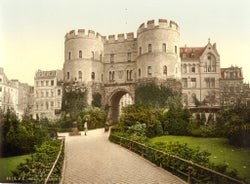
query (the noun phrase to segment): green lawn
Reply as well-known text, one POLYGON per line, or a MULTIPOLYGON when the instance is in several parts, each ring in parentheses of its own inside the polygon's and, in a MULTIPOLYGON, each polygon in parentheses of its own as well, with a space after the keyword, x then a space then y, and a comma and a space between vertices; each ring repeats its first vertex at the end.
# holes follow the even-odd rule
POLYGON ((187 143, 188 147, 192 148, 196 148, 198 147, 203 151, 207 151, 211 153, 210 160, 212 162, 216 164, 218 164, 223 163, 228 165, 228 170, 237 169, 240 177, 245 177, 249 182, 250 180, 250 148, 239 148, 232 146, 229 145, 227 139, 221 138, 200 138, 184 136, 160 136, 162 137, 157 137, 150 140, 150 142, 154 143, 159 142, 163 142, 165 143, 172 142, 187 143))
POLYGON ((11 171, 15 170, 15 169, 21 162, 25 162, 26 159, 30 157, 30 155, 22 155, 24 156, 19 156, 3 158, 0 158, 0 181, 6 181, 7 177, 10 177, 12 175, 11 171))

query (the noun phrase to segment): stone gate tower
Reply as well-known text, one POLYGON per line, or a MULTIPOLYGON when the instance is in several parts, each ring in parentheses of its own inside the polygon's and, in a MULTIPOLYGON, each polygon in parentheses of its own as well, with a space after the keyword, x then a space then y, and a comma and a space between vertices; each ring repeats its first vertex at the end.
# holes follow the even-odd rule
POLYGON ((70 84, 75 81, 86 86, 88 91, 88 103, 91 104, 93 93, 99 93, 102 97, 102 106, 109 106, 109 118, 113 121, 117 121, 119 114, 119 101, 124 94, 129 93, 134 101, 135 85, 150 81, 154 81, 168 85, 168 81, 172 81, 170 87, 180 86, 179 82, 181 75, 180 67, 179 46, 180 35, 178 25, 173 21, 168 22, 164 19, 160 19, 156 25, 154 20, 149 20, 145 26, 144 22, 137 30, 137 38, 134 37, 134 33, 123 33, 116 35, 103 36, 90 30, 86 33, 84 29, 79 29, 77 33, 73 30, 66 34, 65 39, 64 64, 63 68, 64 78, 64 82, 70 84))

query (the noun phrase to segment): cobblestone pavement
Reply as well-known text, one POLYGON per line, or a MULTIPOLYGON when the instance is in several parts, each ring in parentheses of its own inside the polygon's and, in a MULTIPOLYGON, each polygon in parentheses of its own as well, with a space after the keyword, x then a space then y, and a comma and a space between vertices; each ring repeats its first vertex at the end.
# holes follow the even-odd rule
POLYGON ((89 131, 87 136, 82 135, 80 136, 66 136, 65 153, 65 165, 62 183, 67 184, 77 183, 96 184, 161 184, 183 184, 185 182, 168 172, 158 167, 136 154, 116 144, 109 142, 108 137, 108 133, 104 133, 103 129, 89 131))

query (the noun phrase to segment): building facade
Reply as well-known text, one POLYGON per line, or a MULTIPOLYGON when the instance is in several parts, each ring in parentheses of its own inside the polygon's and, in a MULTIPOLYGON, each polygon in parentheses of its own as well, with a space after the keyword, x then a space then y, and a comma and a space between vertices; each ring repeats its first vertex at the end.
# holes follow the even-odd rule
POLYGON ((235 104, 241 104, 250 105, 250 91, 249 84, 245 84, 243 81, 243 76, 242 67, 232 66, 231 67, 225 68, 221 68, 220 88, 221 96, 221 105, 224 106, 235 104))
POLYGON ((216 48, 216 44, 211 45, 210 41, 205 47, 186 47, 180 48, 181 63, 182 81, 182 85, 183 103, 185 107, 191 108, 195 109, 203 107, 207 112, 207 108, 213 109, 214 108, 216 109, 220 107, 220 57, 216 48))
POLYGON ((34 81, 34 99, 33 114, 33 118, 40 119, 46 117, 51 119, 56 117, 60 114, 62 101, 62 90, 63 74, 61 70, 57 70, 47 71, 38 70, 35 74, 34 81))
POLYGON ((23 118, 22 117, 26 112, 26 115, 31 115, 32 111, 33 99, 33 87, 29 85, 26 83, 21 83, 20 81, 16 80, 9 80, 5 74, 3 68, 0 68, 0 108, 4 113, 8 109, 9 109, 15 112, 19 118, 23 118))
POLYGON ((109 106, 109 119, 117 120, 119 112, 119 102, 123 95, 127 93, 134 99, 134 95, 135 85, 147 81, 156 81, 162 83, 166 83, 170 80, 171 86, 181 80, 181 72, 180 68, 181 64, 179 49, 180 35, 178 25, 173 21, 168 22, 164 19, 160 19, 156 25, 154 20, 147 21, 147 24, 141 24, 137 31, 137 38, 131 33, 105 36, 90 30, 86 34, 84 29, 80 29, 76 32, 73 30, 65 35, 64 63, 63 67, 64 79, 65 85, 69 85, 76 81, 80 84, 82 83, 87 87, 88 93, 88 104, 91 104, 93 92, 99 92, 102 96, 102 106, 109 106))

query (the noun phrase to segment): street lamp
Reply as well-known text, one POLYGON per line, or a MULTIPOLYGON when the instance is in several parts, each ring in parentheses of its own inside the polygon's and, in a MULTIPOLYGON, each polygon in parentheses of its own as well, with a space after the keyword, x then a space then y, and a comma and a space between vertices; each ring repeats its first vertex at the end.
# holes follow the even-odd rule
POLYGON ((69 85, 65 86, 65 92, 67 93, 71 93, 75 94, 73 96, 74 112, 74 118, 72 131, 68 134, 71 135, 82 135, 79 132, 78 128, 77 127, 77 119, 76 115, 77 111, 76 107, 77 97, 80 93, 82 93, 86 91, 86 87, 82 84, 79 84, 78 81, 75 80, 72 85, 69 85))

